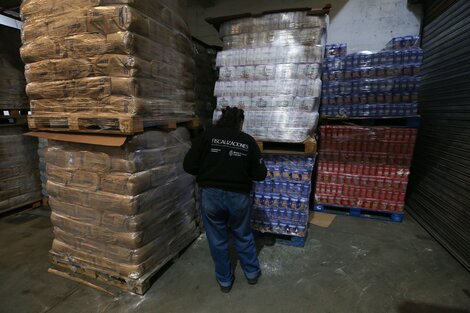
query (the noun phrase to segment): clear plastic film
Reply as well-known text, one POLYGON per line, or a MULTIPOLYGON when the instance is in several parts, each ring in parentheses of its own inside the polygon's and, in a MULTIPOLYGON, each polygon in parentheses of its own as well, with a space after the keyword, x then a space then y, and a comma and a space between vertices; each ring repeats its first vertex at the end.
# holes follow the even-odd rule
POLYGON ((318 121, 318 113, 322 83, 320 79, 323 56, 323 48, 328 20, 328 16, 308 16, 307 12, 290 12, 286 13, 269 14, 256 18, 244 18, 226 22, 221 26, 220 33, 224 43, 224 50, 218 54, 216 62, 220 69, 220 80, 216 83, 214 93, 218 98, 217 110, 214 114, 214 122, 220 117, 220 110, 226 107, 237 107, 245 110, 245 121, 244 130, 259 140, 294 142, 302 142, 313 133, 318 121))
POLYGON ((396 211, 403 211, 409 172, 416 136, 416 129, 379 127, 323 126, 321 130, 322 134, 322 143, 319 153, 319 165, 315 196, 317 203, 377 210, 396 211))
POLYGON ((194 63, 189 31, 182 17, 184 10, 180 1, 121 1, 81 0, 68 3, 52 0, 29 0, 22 3, 22 15, 24 20, 22 57, 26 65, 25 71, 28 84, 26 88, 31 103, 35 127, 74 129, 75 120, 96 117, 101 130, 113 129, 116 125, 106 122, 111 113, 116 118, 141 117, 158 121, 194 118, 194 63))
POLYGON ((40 176, 38 166, 39 161, 37 155, 38 143, 36 138, 28 137, 23 135, 27 130, 20 126, 7 126, 1 128, 0 135, 0 213, 32 203, 41 199, 40 176))
POLYGON ((190 147, 189 132, 181 128, 170 133, 153 131, 132 137, 121 147, 107 147, 50 141, 46 156, 46 161, 48 174, 47 190, 49 194, 55 238, 51 252, 51 256, 68 264, 115 275, 124 279, 135 279, 160 266, 197 236, 195 220, 194 178, 184 172, 181 166, 183 157, 190 147))
POLYGON ((305 237, 308 223, 312 173, 315 160, 313 157, 281 156, 270 156, 266 155, 265 160, 268 171, 268 175, 266 181, 255 183, 254 198, 254 203, 252 219, 252 227, 258 231, 305 237))
POLYGON ((350 117, 363 117, 370 116, 377 117, 400 116, 413 116, 417 114, 418 91, 420 84, 420 70, 424 52, 409 40, 404 43, 400 40, 406 37, 399 37, 399 45, 388 45, 386 50, 375 53, 367 51, 345 55, 345 50, 341 48, 341 54, 335 52, 332 56, 326 58, 324 62, 324 70, 322 75, 323 85, 321 114, 325 116, 350 117))

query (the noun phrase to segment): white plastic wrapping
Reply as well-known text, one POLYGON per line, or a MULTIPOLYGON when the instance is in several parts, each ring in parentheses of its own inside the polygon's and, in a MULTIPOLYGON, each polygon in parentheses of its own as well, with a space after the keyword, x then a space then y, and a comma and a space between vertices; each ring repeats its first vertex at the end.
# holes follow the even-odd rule
POLYGON ((220 118, 222 109, 226 107, 237 107, 245 110, 244 130, 258 140, 292 142, 301 142, 312 134, 318 123, 318 113, 322 83, 320 79, 323 56, 323 45, 325 41, 328 16, 308 16, 306 12, 270 13, 258 18, 245 18, 228 21, 221 25, 220 34, 224 43, 224 50, 218 54, 216 62, 220 69, 220 77, 215 86, 214 94, 218 97, 217 109, 214 113, 214 123, 220 118))

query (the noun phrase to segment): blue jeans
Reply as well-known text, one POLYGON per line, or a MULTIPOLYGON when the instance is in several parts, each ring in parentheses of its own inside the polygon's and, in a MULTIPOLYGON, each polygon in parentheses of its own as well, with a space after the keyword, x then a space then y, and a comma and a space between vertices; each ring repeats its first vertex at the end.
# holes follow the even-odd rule
POLYGON ((252 200, 249 195, 226 191, 214 188, 203 188, 201 192, 201 205, 202 217, 206 232, 211 253, 215 266, 216 278, 221 286, 227 287, 232 284, 234 279, 232 266, 230 262, 229 251, 229 233, 233 233, 235 240, 235 245, 241 265, 247 279, 254 279, 260 274, 260 268, 255 243, 250 224, 251 214, 252 200))

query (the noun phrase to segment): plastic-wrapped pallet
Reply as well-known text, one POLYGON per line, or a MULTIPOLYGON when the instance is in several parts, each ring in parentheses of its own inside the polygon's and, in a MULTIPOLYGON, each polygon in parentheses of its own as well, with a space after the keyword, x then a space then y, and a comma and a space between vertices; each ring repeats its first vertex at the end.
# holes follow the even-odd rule
POLYGON ((417 115, 418 90, 420 81, 420 67, 422 63, 423 52, 418 46, 418 37, 409 36, 393 38, 383 51, 375 53, 366 51, 345 55, 346 49, 345 45, 333 45, 327 47, 327 56, 324 61, 322 101, 321 115, 327 117, 384 117, 413 116, 417 115))
POLYGON ((36 138, 28 137, 23 135, 27 130, 21 126, 5 126, 0 128, 0 213, 4 212, 30 204, 41 199, 41 195, 38 164, 38 154, 37 156, 38 143, 36 138))
POLYGON ((0 73, 2 73, 0 80, 0 109, 8 110, 17 109, 29 109, 28 100, 25 91, 26 82, 24 75, 24 65, 21 60, 20 56, 18 52, 21 45, 19 38, 19 32, 18 30, 6 27, 0 27, 0 36, 2 39, 0 42, 0 73))
POLYGON ((258 231, 291 236, 305 237, 307 234, 312 173, 315 160, 313 157, 301 156, 271 155, 266 155, 265 160, 268 171, 268 176, 265 181, 256 183, 254 198, 254 203, 252 219, 252 228, 258 231))
POLYGON ((218 110, 214 114, 215 122, 220 116, 220 110, 227 106, 243 108, 246 112, 244 130, 259 140, 268 141, 302 142, 313 133, 318 121, 318 111, 320 102, 321 82, 321 63, 323 59, 323 45, 325 41, 328 16, 309 16, 307 11, 268 14, 257 18, 244 18, 225 22, 220 29, 220 35, 223 39, 225 49, 217 55, 217 64, 220 68, 220 77, 215 87, 215 94, 218 98, 218 110))
MULTIPOLYGON (((26 63, 27 93, 31 101, 34 123, 29 126, 33 128, 67 128, 73 119, 91 117, 96 119, 137 117, 157 121, 189 119, 194 116, 194 62, 192 56, 192 46, 187 25, 181 14, 183 10, 181 1, 144 0, 140 1, 116 0, 79 0, 75 1, 41 0, 27 0, 22 3, 21 11, 24 22, 21 53, 23 59, 26 63)), ((113 123, 100 123, 103 130, 115 127, 113 123)), ((86 125, 77 130, 87 129, 86 125)))
POLYGON ((321 126, 321 144, 319 154, 318 177, 317 177, 315 197, 318 204, 357 208, 373 210, 403 212, 404 204, 416 136, 416 129, 406 128, 372 127, 340 126, 321 126))
POLYGON ((41 191, 43 197, 47 198, 48 196, 46 185, 47 185, 47 175, 46 166, 45 155, 47 148, 48 144, 48 140, 44 138, 39 138, 38 146, 39 164, 40 177, 42 190, 41 191))
POLYGON ((195 223, 194 178, 183 171, 182 160, 190 145, 189 132, 185 129, 181 128, 169 133, 150 131, 133 137, 123 146, 118 148, 50 141, 46 156, 48 178, 47 187, 52 214, 55 238, 51 252, 52 261, 74 268, 89 270, 119 278, 131 285, 145 274, 154 272, 188 245, 198 234, 195 223))
POLYGON ((205 129, 212 125, 212 119, 214 110, 217 104, 217 100, 214 96, 214 85, 217 80, 218 74, 215 63, 217 52, 216 48, 207 45, 193 38, 193 50, 196 67, 195 76, 195 86, 196 108, 197 115, 201 120, 205 129))

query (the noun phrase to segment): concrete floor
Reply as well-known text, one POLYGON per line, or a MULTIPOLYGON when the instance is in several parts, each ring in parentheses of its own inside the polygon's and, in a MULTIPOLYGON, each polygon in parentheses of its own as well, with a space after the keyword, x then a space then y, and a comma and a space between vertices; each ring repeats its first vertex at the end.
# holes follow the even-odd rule
POLYGON ((138 296, 120 292, 115 298, 65 279, 48 274, 48 252, 53 237, 47 209, 40 209, 35 211, 13 215, 0 220, 0 313, 40 313, 110 312, 219 313, 232 312, 255 313, 316 312, 327 313, 360 312, 383 313, 391 312, 406 313, 457 313, 470 312, 470 274, 416 223, 408 216, 403 224, 398 224, 338 216, 328 229, 311 226, 308 242, 305 249, 279 245, 262 247, 260 254, 263 276, 257 286, 248 286, 238 265, 236 282, 231 293, 226 295, 220 293, 213 277, 213 270, 206 241, 203 237, 190 247, 179 260, 165 271, 145 296, 138 296))

